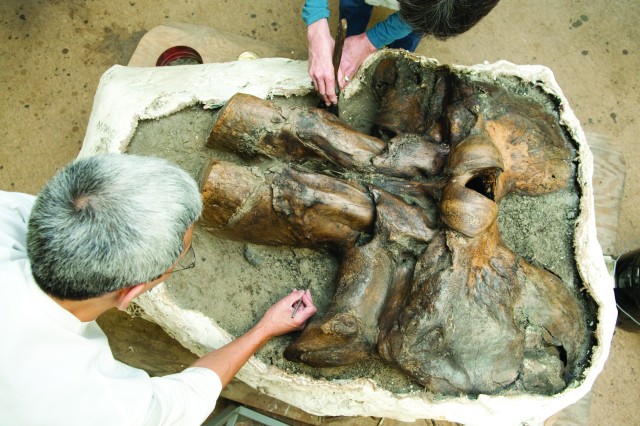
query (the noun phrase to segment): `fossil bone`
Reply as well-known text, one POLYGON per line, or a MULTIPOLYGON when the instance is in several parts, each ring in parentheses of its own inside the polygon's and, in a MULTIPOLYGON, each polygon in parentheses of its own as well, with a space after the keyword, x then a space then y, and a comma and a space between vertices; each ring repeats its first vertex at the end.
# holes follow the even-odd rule
POLYGON ((208 140, 208 146, 226 149, 254 162, 262 158, 290 163, 265 172, 215 161, 203 190, 205 204, 204 223, 218 235, 256 243, 337 249, 341 260, 333 302, 325 314, 313 320, 298 339, 285 350, 285 358, 320 367, 348 365, 376 354, 437 394, 468 394, 495 393, 516 385, 535 393, 557 393, 579 374, 587 352, 588 336, 584 303, 554 274, 528 262, 505 246, 498 227, 499 202, 510 193, 535 195, 568 189, 573 175, 572 152, 555 117, 527 98, 483 82, 470 82, 442 67, 429 74, 416 64, 384 59, 373 73, 371 85, 379 103, 371 136, 357 131, 341 120, 319 108, 281 107, 249 95, 236 94, 221 111, 208 140), (323 166, 305 171, 305 162, 312 160, 323 166))

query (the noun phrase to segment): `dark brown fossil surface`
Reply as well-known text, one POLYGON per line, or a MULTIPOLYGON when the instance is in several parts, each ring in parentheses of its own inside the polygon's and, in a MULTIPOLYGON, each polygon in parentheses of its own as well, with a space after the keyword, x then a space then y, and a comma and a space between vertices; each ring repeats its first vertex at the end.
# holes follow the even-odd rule
POLYGON ((208 147, 231 151, 251 163, 269 166, 255 167, 213 160, 202 184, 205 207, 202 222, 216 236, 258 244, 304 247, 335 252, 341 260, 332 303, 324 314, 310 322, 300 337, 285 350, 285 358, 319 367, 341 366, 378 356, 436 394, 491 394, 510 389, 546 394, 558 392, 582 374, 590 345, 588 302, 575 285, 512 251, 503 241, 498 223, 501 201, 511 194, 537 196, 558 191, 571 191, 575 186, 575 149, 564 133, 550 98, 541 103, 542 92, 524 93, 440 66, 425 66, 406 58, 384 57, 362 83, 377 107, 365 134, 323 110, 306 107, 285 107, 244 94, 235 95, 221 110, 208 139, 208 147))

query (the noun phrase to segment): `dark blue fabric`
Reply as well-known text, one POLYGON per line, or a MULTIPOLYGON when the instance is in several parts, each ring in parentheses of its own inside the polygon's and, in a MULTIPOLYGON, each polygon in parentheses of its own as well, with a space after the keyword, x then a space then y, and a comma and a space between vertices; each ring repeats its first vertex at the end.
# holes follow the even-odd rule
POLYGON ((416 49, 419 43, 422 38, 422 34, 414 31, 406 36, 389 44, 388 47, 393 48, 400 48, 405 49, 410 52, 414 52, 416 49))
POLYGON ((339 7, 340 19, 345 18, 348 24, 347 32, 347 36, 350 36, 364 33, 366 30, 372 14, 373 6, 367 4, 362 0, 340 0, 339 7))
MULTIPOLYGON (((397 12, 384 21, 377 24, 367 32, 369 39, 376 48, 380 48, 386 46, 393 48, 402 48, 412 52, 416 49, 423 35, 414 31, 402 20, 397 12)), ((365 32, 372 14, 373 6, 367 4, 362 0, 340 0, 339 8, 340 14, 340 19, 345 18, 347 21, 347 36, 356 35, 365 32)))

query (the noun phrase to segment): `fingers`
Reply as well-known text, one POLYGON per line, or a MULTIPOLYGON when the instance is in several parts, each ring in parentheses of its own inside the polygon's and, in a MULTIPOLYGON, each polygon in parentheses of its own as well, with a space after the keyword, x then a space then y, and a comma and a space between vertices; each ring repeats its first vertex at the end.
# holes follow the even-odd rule
POLYGON ((306 322, 317 310, 313 303, 310 291, 298 290, 294 289, 292 292, 270 307, 260 320, 256 325, 256 329, 270 338, 301 329, 305 326, 306 322))
POLYGON ((350 59, 344 56, 346 55, 343 52, 343 57, 341 61, 341 65, 338 71, 338 80, 339 86, 341 91, 345 89, 351 81, 358 69, 350 59))
POLYGON ((329 95, 329 90, 328 92, 327 87, 331 87, 330 84, 330 79, 320 78, 316 81, 317 90, 319 94, 327 106, 331 105, 332 100, 331 99, 329 95))
POLYGON ((317 312, 317 308, 313 305, 306 305, 302 304, 295 316, 291 320, 293 322, 295 329, 299 330, 305 327, 307 320, 313 316, 317 312))
POLYGON ((317 308, 314 306, 310 290, 295 290, 287 297, 287 301, 293 301, 291 318, 295 318, 295 323, 300 327, 304 326, 307 319, 317 312, 317 308), (289 298, 293 295, 293 299, 289 298))
POLYGON ((335 87, 336 84, 333 75, 333 69, 331 69, 331 75, 322 74, 319 76, 312 76, 315 88, 327 106, 337 103, 337 99, 335 87))
POLYGON ((347 37, 344 45, 340 64, 340 68, 338 71, 339 85, 341 90, 344 90, 352 80, 358 70, 364 61, 371 53, 375 52, 376 48, 370 42, 365 33, 358 35, 347 37))
POLYGON ((326 19, 322 19, 308 26, 308 33, 307 31, 309 54, 309 63, 308 68, 309 74, 317 91, 327 106, 337 102, 335 90, 336 85, 332 60, 333 51, 335 43, 329 32, 328 22, 326 19))
POLYGON ((284 300, 288 303, 295 304, 299 300, 300 300, 305 292, 304 290, 299 290, 295 288, 294 288, 291 293, 284 297, 283 300, 284 300))
POLYGON ((344 71, 342 67, 340 67, 338 71, 338 84, 341 91, 346 87, 350 79, 348 75, 344 73, 344 71))
POLYGON ((337 104, 336 83, 334 78, 332 74, 332 76, 326 80, 325 92, 328 103, 325 102, 328 106, 332 104, 337 104))
POLYGON ((314 86, 320 96, 327 106, 337 103, 337 98, 335 89, 336 85, 335 80, 333 74, 333 68, 331 67, 328 74, 325 69, 321 72, 314 73, 313 71, 310 71, 310 75, 312 79, 314 86))
POLYGON ((293 291, 283 299, 287 304, 291 304, 291 307, 295 310, 297 306, 299 311, 306 307, 310 307, 314 306, 310 290, 301 290, 293 289, 293 291))
POLYGON ((294 298, 295 296, 295 301, 299 300, 301 298, 310 302, 306 304, 312 304, 312 297, 311 293, 309 289, 305 290, 298 290, 295 287, 289 295, 285 296, 285 300, 289 300, 289 298, 294 298))
POLYGON ((301 301, 302 301, 301 305, 298 312, 300 312, 300 308, 305 314, 309 314, 305 317, 307 318, 314 314, 317 310, 317 309, 313 303, 313 302, 310 291, 306 290, 302 295, 301 301))

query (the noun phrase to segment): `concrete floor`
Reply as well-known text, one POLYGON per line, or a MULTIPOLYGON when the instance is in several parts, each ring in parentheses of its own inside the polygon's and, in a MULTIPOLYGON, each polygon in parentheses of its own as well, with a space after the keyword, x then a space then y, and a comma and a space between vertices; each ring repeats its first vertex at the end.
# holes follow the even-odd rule
MULTIPOLYGON (((142 36, 153 27, 170 22, 183 22, 207 26, 286 47, 294 59, 306 59, 305 27, 299 16, 303 1, 181 0, 137 0, 104 2, 80 0, 4 0, 0 5, 0 87, 5 94, 1 102, 0 189, 35 193, 56 170, 75 158, 82 143, 96 88, 102 74, 113 64, 126 64, 142 36)), ((634 0, 607 1, 603 0, 540 0, 536 1, 504 0, 483 22, 466 34, 446 42, 424 39, 417 52, 443 62, 467 65, 504 59, 519 64, 542 64, 552 69, 590 141, 625 160, 626 168, 618 163, 616 170, 626 174, 623 190, 620 180, 611 183, 611 192, 622 191, 619 204, 611 203, 620 219, 613 222, 612 239, 602 243, 605 254, 615 256, 640 246, 640 216, 635 213, 640 205, 640 168, 634 166, 640 159, 640 149, 633 148, 640 131, 640 121, 635 116, 640 98, 640 3, 634 0)), ((588 425, 637 425, 640 402, 640 355, 640 335, 616 330, 609 361, 593 389, 588 425)), ((334 26, 337 1, 331 1, 334 26)), ((373 19, 383 18, 385 10, 377 10, 373 19)))

